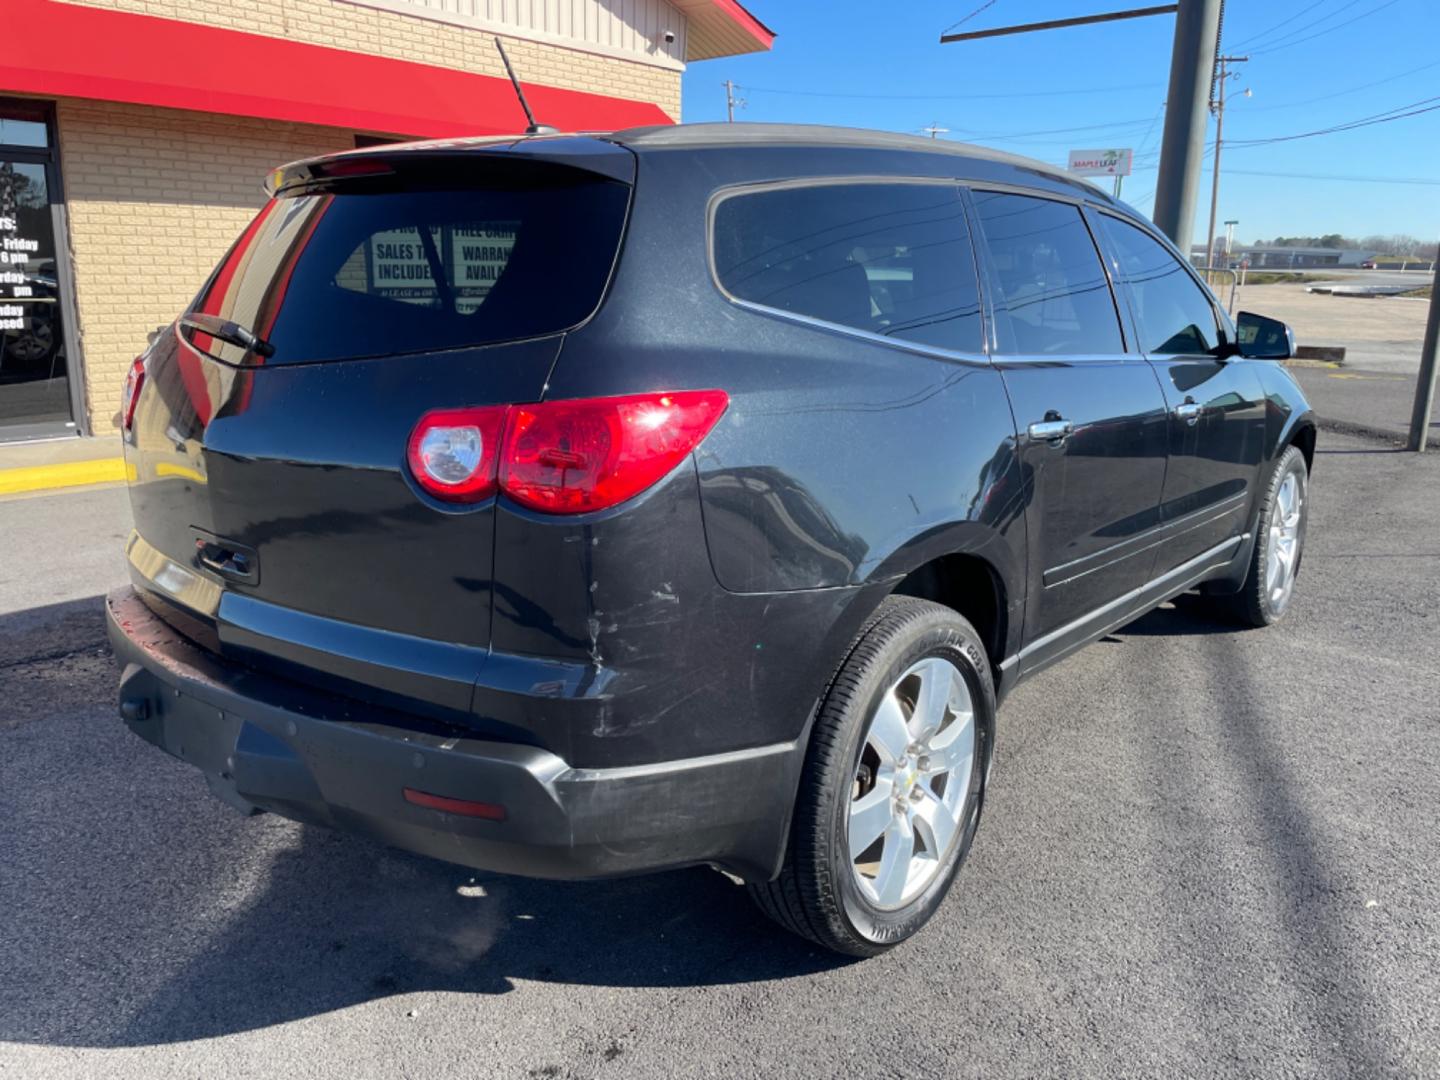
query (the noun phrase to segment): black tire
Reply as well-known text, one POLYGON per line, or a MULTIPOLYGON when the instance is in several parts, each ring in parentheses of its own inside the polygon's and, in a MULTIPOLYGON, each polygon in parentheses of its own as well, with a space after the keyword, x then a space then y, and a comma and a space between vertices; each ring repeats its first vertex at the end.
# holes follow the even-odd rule
POLYGON ((1308 487, 1308 470, 1304 456, 1298 447, 1290 446, 1283 453, 1274 466, 1265 489, 1256 527, 1256 537, 1246 580, 1240 591, 1227 599, 1233 617, 1245 625, 1258 628, 1272 625, 1284 617, 1293 596, 1293 583, 1299 572, 1302 559, 1309 510, 1308 487), (1287 477, 1293 474, 1296 478, 1300 501, 1293 571, 1290 588, 1277 598, 1267 586, 1270 553, 1269 536, 1277 515, 1277 499, 1287 477))
POLYGON ((797 798, 784 866, 777 880, 748 886, 759 907, 780 925, 833 951, 867 958, 888 950, 921 930, 943 900, 970 848, 980 815, 995 714, 994 681, 983 644, 973 627, 949 607, 911 597, 888 597, 863 628, 824 695, 814 723, 797 798), (849 855, 847 823, 861 756, 879 699, 915 664, 931 656, 948 660, 959 672, 969 690, 974 716, 974 753, 969 785, 958 820, 958 835, 928 885, 904 906, 887 911, 872 903, 861 888, 849 855))

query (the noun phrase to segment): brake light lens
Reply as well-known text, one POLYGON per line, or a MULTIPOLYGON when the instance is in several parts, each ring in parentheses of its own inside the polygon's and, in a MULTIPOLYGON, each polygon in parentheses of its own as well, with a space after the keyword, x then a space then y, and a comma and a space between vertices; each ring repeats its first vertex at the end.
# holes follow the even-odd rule
POLYGON ((412 475, 423 490, 444 501, 466 503, 482 501, 495 493, 496 467, 508 406, 431 411, 423 416, 411 434, 407 456, 412 475))
POLYGON ((728 395, 722 390, 700 390, 563 401, 511 406, 500 467, 499 486, 514 501, 533 510, 558 514, 579 513, 608 508, 631 498, 653 485, 678 465, 709 433, 728 406, 728 395))
POLYGON ((667 475, 707 436, 728 406, 728 395, 722 390, 699 390, 548 402, 534 404, 431 411, 423 416, 411 434, 406 458, 418 486, 436 498, 457 503, 476 503, 502 491, 521 506, 546 513, 569 514, 605 509, 634 497, 667 475))
POLYGON ((132 430, 134 417, 140 393, 145 377, 144 363, 142 357, 135 357, 125 379, 122 390, 121 412, 122 430, 127 433, 132 430))

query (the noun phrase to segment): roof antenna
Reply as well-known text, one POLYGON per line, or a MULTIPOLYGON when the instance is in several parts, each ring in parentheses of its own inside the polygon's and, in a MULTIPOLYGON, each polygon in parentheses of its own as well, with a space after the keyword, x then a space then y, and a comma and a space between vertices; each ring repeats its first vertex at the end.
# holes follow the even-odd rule
POLYGON ((495 36, 494 42, 499 52, 512 85, 529 122, 524 134, 529 135, 535 135, 558 134, 558 129, 548 125, 538 123, 535 118, 509 60, 502 42, 499 38, 495 36))

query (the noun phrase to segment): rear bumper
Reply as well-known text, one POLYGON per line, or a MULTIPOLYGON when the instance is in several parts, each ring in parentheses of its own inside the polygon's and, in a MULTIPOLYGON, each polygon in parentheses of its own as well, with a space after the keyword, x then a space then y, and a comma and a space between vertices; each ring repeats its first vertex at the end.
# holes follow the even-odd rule
POLYGON ((368 835, 391 845, 470 867, 547 878, 601 877, 711 863, 751 880, 767 880, 778 871, 804 747, 798 741, 649 765, 580 770, 538 747, 476 739, 460 732, 252 671, 197 648, 155 615, 131 588, 107 596, 107 632, 123 669, 119 693, 121 715, 135 734, 202 770, 215 794, 243 811, 270 810, 288 817, 368 835), (407 802, 406 788, 428 795, 503 806, 503 820, 487 820, 407 802))

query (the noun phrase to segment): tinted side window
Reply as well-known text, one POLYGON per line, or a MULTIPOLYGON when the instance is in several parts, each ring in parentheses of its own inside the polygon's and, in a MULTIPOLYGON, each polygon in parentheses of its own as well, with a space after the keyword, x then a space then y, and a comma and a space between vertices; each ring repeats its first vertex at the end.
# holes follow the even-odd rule
POLYGON ((974 197, 987 249, 997 274, 1003 307, 1008 311, 1011 341, 1001 340, 1001 351, 1020 354, 1071 355, 1123 353, 1123 340, 1112 294, 1099 256, 1077 206, 1023 195, 976 191, 974 197))
POLYGON ((1220 344, 1215 313, 1203 290, 1165 247, 1140 228, 1106 215, 1099 215, 1119 260, 1120 276, 1129 283, 1143 351, 1152 354, 1210 354, 1220 344))
POLYGON ((982 343, 975 263, 958 189, 944 184, 836 184, 766 190, 728 197, 717 206, 714 224, 714 258, 718 281, 735 298, 833 323, 945 349, 978 352, 982 343))

